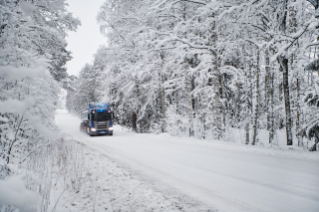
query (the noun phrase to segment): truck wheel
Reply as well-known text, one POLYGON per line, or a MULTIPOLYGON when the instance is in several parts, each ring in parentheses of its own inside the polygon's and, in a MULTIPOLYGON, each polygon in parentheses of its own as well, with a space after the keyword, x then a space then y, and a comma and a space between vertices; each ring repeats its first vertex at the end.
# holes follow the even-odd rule
POLYGON ((108 136, 113 136, 113 132, 108 134, 110 135, 108 136))

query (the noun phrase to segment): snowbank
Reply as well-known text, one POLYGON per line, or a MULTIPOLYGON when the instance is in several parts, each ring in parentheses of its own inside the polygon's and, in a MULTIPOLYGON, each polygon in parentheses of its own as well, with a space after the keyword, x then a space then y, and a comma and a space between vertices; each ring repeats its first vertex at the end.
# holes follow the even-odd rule
POLYGON ((22 212, 29 212, 33 211, 33 206, 37 205, 40 200, 40 196, 36 193, 25 188, 25 184, 23 180, 22 180, 20 176, 13 176, 9 177, 4 180, 0 180, 0 205, 12 205, 16 207, 22 212))

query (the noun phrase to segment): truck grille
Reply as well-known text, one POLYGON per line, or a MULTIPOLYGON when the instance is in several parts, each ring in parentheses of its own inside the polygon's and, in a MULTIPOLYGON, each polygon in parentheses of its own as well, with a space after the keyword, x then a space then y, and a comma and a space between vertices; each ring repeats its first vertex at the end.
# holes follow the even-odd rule
POLYGON ((98 130, 105 130, 109 128, 109 123, 107 122, 103 123, 96 123, 96 125, 95 125, 98 130))

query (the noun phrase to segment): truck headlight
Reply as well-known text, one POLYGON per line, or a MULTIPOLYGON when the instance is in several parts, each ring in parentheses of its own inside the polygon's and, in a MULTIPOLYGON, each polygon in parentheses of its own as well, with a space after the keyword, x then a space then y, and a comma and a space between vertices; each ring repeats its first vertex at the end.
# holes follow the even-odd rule
POLYGON ((107 129, 110 131, 113 131, 113 127, 111 127, 107 129))
POLYGON ((91 128, 92 133, 93 132, 96 132, 96 128, 91 128))

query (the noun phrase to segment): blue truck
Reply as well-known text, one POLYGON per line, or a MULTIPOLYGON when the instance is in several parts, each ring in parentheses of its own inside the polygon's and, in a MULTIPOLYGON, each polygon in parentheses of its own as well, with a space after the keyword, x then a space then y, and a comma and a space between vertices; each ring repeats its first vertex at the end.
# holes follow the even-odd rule
POLYGON ((112 136, 113 134, 113 121, 114 115, 108 103, 90 103, 89 106, 88 111, 85 115, 87 118, 81 122, 80 129, 80 130, 85 132, 91 136, 96 135, 108 135, 112 136))

